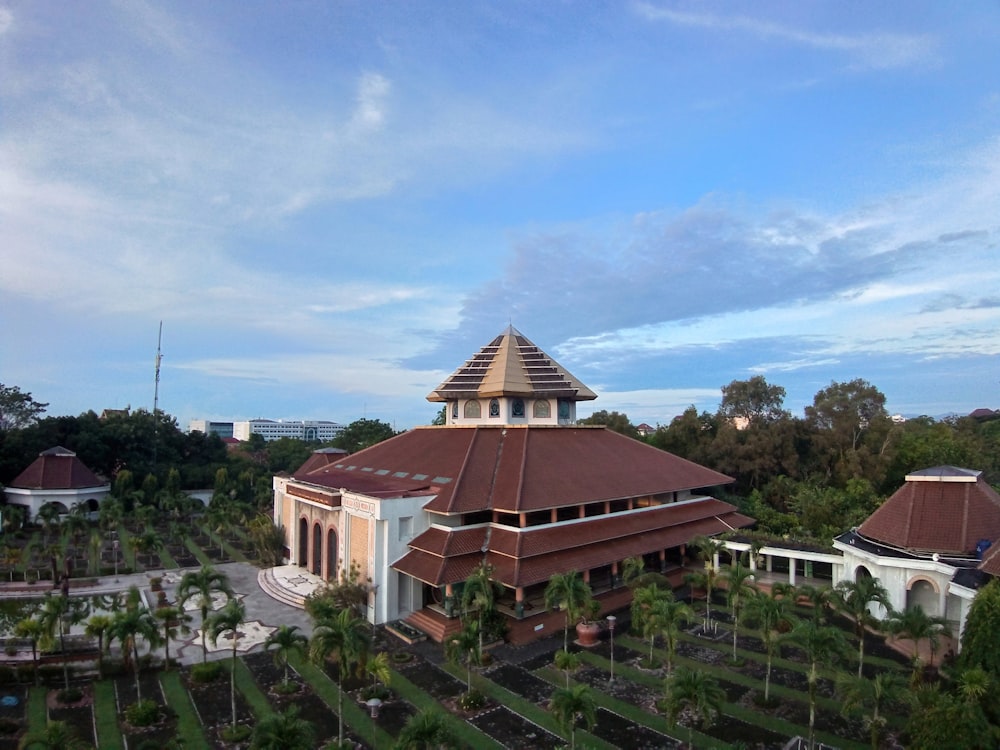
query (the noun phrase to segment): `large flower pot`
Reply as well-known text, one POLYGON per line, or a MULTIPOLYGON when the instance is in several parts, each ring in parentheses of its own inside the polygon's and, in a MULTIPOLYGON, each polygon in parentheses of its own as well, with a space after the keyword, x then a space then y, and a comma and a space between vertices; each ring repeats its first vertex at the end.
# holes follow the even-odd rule
POLYGON ((580 622, 576 627, 578 645, 585 647, 590 647, 598 644, 598 639, 601 629, 601 624, 594 622, 580 622))

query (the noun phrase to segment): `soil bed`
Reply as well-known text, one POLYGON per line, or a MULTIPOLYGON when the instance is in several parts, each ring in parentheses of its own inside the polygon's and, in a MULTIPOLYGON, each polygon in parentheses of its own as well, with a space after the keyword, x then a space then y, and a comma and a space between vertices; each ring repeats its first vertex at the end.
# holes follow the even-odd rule
POLYGON ((600 738, 620 748, 628 748, 632 750, 658 750, 662 748, 674 748, 680 746, 679 742, 666 735, 641 725, 635 723, 626 718, 604 708, 599 708, 596 723, 591 733, 600 738))
POLYGON ((524 669, 507 664, 501 664, 484 672, 485 676, 495 683, 515 694, 532 702, 538 704, 548 701, 553 690, 553 686, 547 682, 531 674, 524 669))
POLYGON ((504 706, 498 706, 493 709, 481 713, 468 720, 471 724, 509 750, 554 750, 565 746, 565 742, 559 737, 547 731, 504 706))
POLYGON ((415 660, 398 670, 412 683, 438 700, 453 698, 465 692, 466 684, 445 672, 438 667, 420 659, 415 660))

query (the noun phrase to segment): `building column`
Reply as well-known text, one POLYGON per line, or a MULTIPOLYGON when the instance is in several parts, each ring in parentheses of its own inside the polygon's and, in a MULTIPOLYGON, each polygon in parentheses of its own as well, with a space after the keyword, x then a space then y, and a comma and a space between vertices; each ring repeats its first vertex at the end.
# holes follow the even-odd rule
POLYGON ((773 555, 765 555, 766 572, 770 573, 773 572, 773 555))
POLYGON ((793 557, 789 557, 789 584, 793 586, 796 584, 796 574, 797 560, 793 557))
POLYGON ((515 614, 519 619, 523 617, 524 613, 524 587, 515 587, 515 614))
POLYGON ((753 554, 753 550, 751 548, 749 551, 749 569, 755 573, 757 569, 757 562, 756 555, 753 554))
POLYGON ((445 594, 444 605, 446 614, 448 617, 452 617, 454 613, 454 597, 453 584, 449 583, 445 585, 445 594))
POLYGON ((660 549, 658 553, 661 573, 666 570, 666 549, 660 549))
POLYGON ((611 565, 611 571, 612 575, 611 582, 611 588, 613 589, 616 587, 619 573, 619 564, 617 561, 613 561, 611 565))

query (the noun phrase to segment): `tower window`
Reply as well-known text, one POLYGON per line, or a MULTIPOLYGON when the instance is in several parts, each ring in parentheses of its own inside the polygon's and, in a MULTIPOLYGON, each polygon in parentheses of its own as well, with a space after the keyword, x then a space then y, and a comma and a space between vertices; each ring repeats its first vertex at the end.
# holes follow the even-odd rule
POLYGON ((479 402, 475 400, 470 400, 465 403, 464 410, 464 416, 467 418, 481 418, 481 406, 479 402))
POLYGON ((490 400, 489 405, 489 416, 492 418, 498 418, 500 415, 500 408, 498 399, 495 398, 490 400))
POLYGON ((523 399, 515 399, 512 403, 512 407, 511 411, 514 418, 525 418, 525 408, 523 399))
POLYGON ((550 402, 547 400, 536 400, 533 404, 533 416, 537 418, 549 418, 551 415, 551 411, 550 402))

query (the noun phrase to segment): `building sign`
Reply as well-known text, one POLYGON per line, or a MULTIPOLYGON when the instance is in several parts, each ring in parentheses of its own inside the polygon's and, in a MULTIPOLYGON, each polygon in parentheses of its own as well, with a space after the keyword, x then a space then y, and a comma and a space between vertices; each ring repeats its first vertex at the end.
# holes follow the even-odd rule
POLYGON ((348 495, 342 496, 342 505, 345 509, 367 514, 374 517, 376 510, 376 503, 359 499, 348 495))

